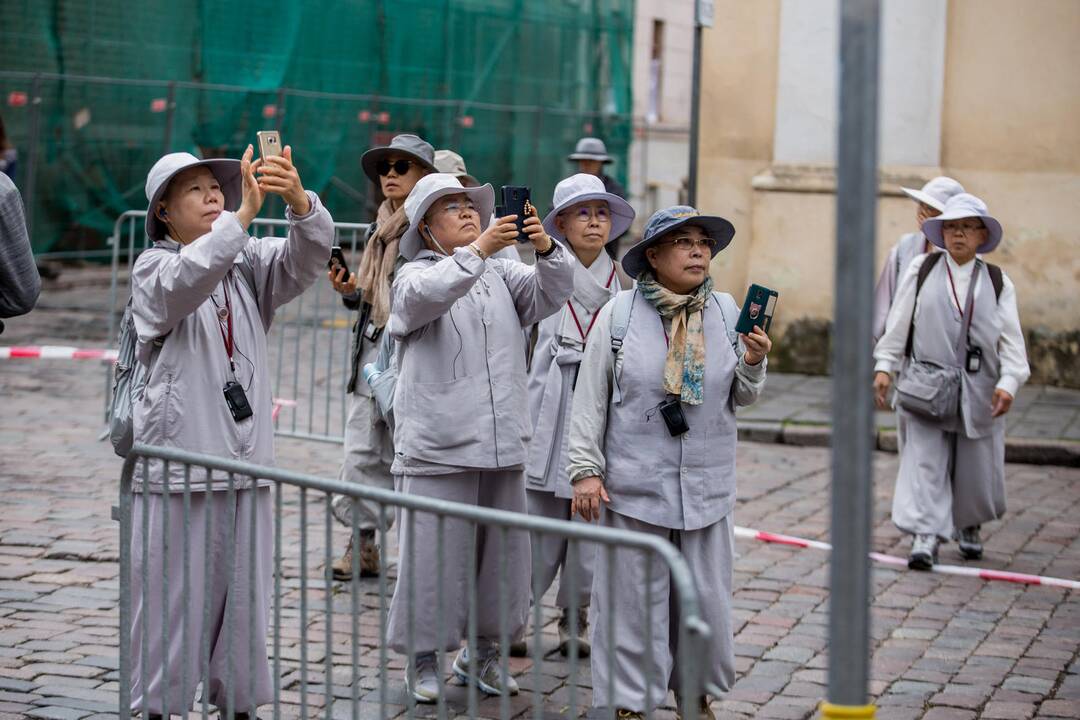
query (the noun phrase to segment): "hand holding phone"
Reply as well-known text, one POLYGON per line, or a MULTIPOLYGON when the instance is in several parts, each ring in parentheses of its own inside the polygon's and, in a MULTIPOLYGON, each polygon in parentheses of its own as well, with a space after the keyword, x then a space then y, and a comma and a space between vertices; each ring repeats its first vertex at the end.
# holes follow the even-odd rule
POLYGON ((282 146, 279 132, 275 130, 265 130, 256 132, 261 159, 265 162, 269 156, 281 156, 283 146, 282 146))
POLYGON ((752 284, 748 290, 735 328, 738 333, 749 336, 755 326, 760 327, 768 334, 774 313, 778 296, 778 292, 757 284, 752 284))
POLYGON ((502 213, 497 216, 502 217, 513 215, 518 216, 516 221, 518 232, 517 242, 522 243, 530 241, 530 237, 524 233, 524 221, 531 216, 530 188, 526 186, 509 186, 503 185, 501 189, 501 203, 499 207, 502 213))
POLYGON ((350 272, 341 247, 336 245, 331 248, 331 254, 328 262, 328 266, 331 271, 336 274, 339 269, 344 270, 343 279, 347 280, 350 274, 350 272))

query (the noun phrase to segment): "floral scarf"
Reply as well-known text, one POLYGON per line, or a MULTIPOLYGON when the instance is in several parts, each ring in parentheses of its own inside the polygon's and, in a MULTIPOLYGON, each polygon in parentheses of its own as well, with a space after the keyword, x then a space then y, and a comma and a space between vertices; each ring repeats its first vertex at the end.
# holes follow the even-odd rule
POLYGON ((384 327, 389 317, 390 287, 398 254, 399 240, 408 228, 408 221, 404 209, 404 202, 396 211, 391 208, 390 200, 383 200, 377 212, 376 229, 369 238, 365 247, 357 274, 357 281, 364 300, 372 306, 371 319, 375 327, 384 327))
POLYGON ((667 393, 679 396, 682 402, 688 405, 700 405, 703 401, 703 385, 705 365, 705 349, 702 311, 712 292, 713 284, 711 278, 707 278, 691 295, 681 295, 673 292, 661 285, 651 271, 645 270, 637 277, 637 287, 647 301, 653 305, 662 318, 670 319, 671 328, 664 374, 664 389, 667 393))

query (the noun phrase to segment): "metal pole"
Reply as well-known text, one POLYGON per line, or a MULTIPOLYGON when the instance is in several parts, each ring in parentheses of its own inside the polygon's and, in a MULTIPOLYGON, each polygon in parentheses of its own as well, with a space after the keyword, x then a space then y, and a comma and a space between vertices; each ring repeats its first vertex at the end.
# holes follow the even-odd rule
POLYGON ((689 156, 687 204, 696 208, 697 196, 698 157, 699 150, 701 62, 702 25, 699 18, 696 18, 694 32, 691 106, 689 156))
POLYGON ((23 192, 27 230, 33 248, 34 242, 33 228, 36 205, 36 182, 38 150, 41 135, 40 128, 40 121, 42 100, 41 95, 41 75, 36 73, 31 84, 30 101, 31 110, 29 144, 26 167, 26 180, 23 192))
POLYGON ((837 176, 837 207, 836 284, 833 335, 832 474, 829 650, 828 702, 822 706, 822 717, 872 718, 875 706, 866 704, 869 669, 869 631, 870 567, 868 558, 873 492, 871 454, 874 445, 872 395, 871 316, 876 204, 877 196, 877 121, 880 5, 878 0, 842 0, 840 5, 839 112, 837 176))

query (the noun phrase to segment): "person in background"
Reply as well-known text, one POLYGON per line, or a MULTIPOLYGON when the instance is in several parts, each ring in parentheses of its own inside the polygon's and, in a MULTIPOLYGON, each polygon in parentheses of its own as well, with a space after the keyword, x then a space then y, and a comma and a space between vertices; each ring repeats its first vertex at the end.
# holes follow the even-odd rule
POLYGON ((594 175, 601 179, 607 192, 624 199, 628 198, 624 188, 612 177, 603 172, 603 166, 613 162, 613 158, 608 155, 605 144, 602 139, 591 137, 583 137, 577 143, 574 152, 568 156, 568 160, 575 163, 579 172, 594 175))
MULTIPOLYGON (((270 370, 266 338, 276 309, 296 297, 317 280, 327 261, 334 236, 333 220, 314 193, 304 190, 289 145, 280 156, 252 162, 250 144, 240 160, 201 160, 185 152, 164 155, 148 172, 146 233, 154 244, 139 255, 130 274, 137 359, 148 369, 145 391, 133 404, 134 442, 170 447, 263 465, 274 465, 270 370), (269 192, 286 201, 287 237, 251 238, 247 230, 269 192), (238 410, 237 397, 247 398, 246 412, 238 410)), ((229 710, 242 720, 253 717, 257 706, 274 701, 266 644, 273 571, 274 521, 269 482, 219 472, 186 474, 183 464, 141 459, 135 468, 132 504, 132 709, 150 718, 187 713, 202 672, 200 641, 205 630, 209 639, 209 674, 201 691, 225 718, 229 710), (185 556, 190 558, 189 606, 184 606, 185 556), (184 478, 191 480, 189 517, 185 519, 184 478), (138 577, 150 577, 147 596, 138 577), (170 518, 167 536, 162 533, 166 516, 170 518)))
POLYGON ((1030 375, 1013 283, 1001 270, 976 256, 992 252, 1002 240, 1002 227, 979 198, 963 192, 948 199, 941 214, 924 222, 921 229, 930 242, 947 252, 922 255, 912 260, 898 287, 885 332, 875 347, 875 397, 878 408, 886 409, 894 372, 915 372, 915 360, 960 370, 959 410, 955 415, 934 422, 898 406, 898 415, 904 422, 899 449, 900 463, 892 509, 893 523, 913 538, 908 567, 928 571, 937 560, 939 545, 958 536, 960 553, 969 560, 982 557, 981 524, 1001 517, 1006 509, 1004 475, 1005 418, 1019 388, 1030 375))
MULTIPOLYGON (((375 221, 369 226, 359 267, 346 278, 343 269, 328 272, 331 285, 341 294, 345 307, 358 313, 353 328, 350 374, 347 385, 351 405, 345 429, 344 452, 341 479, 345 482, 392 490, 394 486, 390 470, 394 452, 392 434, 379 413, 369 386, 360 375, 362 366, 376 359, 380 338, 389 317, 390 289, 399 261, 399 242, 408 225, 403 203, 419 179, 435 171, 433 147, 415 134, 399 134, 388 145, 370 149, 361 157, 361 165, 368 178, 379 186, 385 198, 379 207, 375 221)), ((380 512, 377 503, 357 500, 360 548, 354 548, 352 534, 343 556, 332 562, 332 573, 335 580, 348 581, 353 577, 353 553, 357 552, 361 577, 378 575, 381 566, 376 534, 380 527, 380 512)), ((332 502, 333 514, 340 523, 352 527, 353 497, 339 496, 332 502)), ((393 513, 386 513, 387 531, 393 522, 393 513)))
POLYGON ((928 181, 920 190, 904 187, 900 189, 916 203, 916 226, 921 230, 903 235, 891 249, 875 287, 873 337, 875 344, 885 332, 886 320, 896 294, 896 289, 907 268, 914 258, 937 249, 923 235, 921 228, 925 221, 940 214, 949 198, 965 191, 960 183, 950 177, 940 176, 928 181))
POLYGON ((2 117, 0 117, 0 174, 7 175, 13 182, 16 178, 16 174, 18 163, 18 152, 9 139, 6 132, 2 117))
MULTIPOLYGON (((739 310, 730 294, 713 292, 709 261, 729 244, 736 231, 725 218, 702 215, 689 206, 676 206, 656 212, 647 222, 643 239, 628 250, 621 263, 637 284, 601 308, 587 343, 572 403, 568 457, 574 512, 611 528, 647 533, 670 540, 684 555, 696 583, 703 618, 713 632, 707 655, 693 659, 703 680, 726 692, 735 679, 732 603, 737 432, 734 408, 755 403, 764 385, 771 340, 759 326, 748 336, 735 334, 739 310), (613 313, 622 306, 630 311, 619 319, 626 332, 617 345, 612 335, 613 313)), ((592 601, 591 665, 594 708, 614 708, 619 718, 642 718, 663 702, 670 688, 675 690, 679 714, 685 716, 688 705, 712 720, 708 696, 680 697, 677 601, 668 573, 654 569, 650 577, 645 552, 616 550, 613 559, 606 552, 596 554, 592 601), (648 623, 647 597, 652 599, 652 625, 648 623)))
MULTIPOLYGON (((573 252, 574 293, 559 312, 539 322, 529 375, 529 402, 534 428, 525 472, 529 514, 571 521, 572 487, 567 476, 566 446, 573 389, 586 342, 600 309, 621 289, 628 289, 633 282, 605 250, 610 240, 625 233, 634 221, 634 210, 624 199, 607 192, 597 176, 581 173, 562 180, 554 190, 553 209, 543 221, 546 232, 573 252)), ((569 555, 567 538, 545 534, 533 554, 541 562, 532 569, 539 577, 539 601, 558 574, 560 578, 556 602, 561 611, 558 626, 560 653, 568 655, 573 635, 580 655, 588 656, 588 613, 595 546, 581 544, 569 555), (571 608, 576 608, 577 618, 571 618, 571 608)), ((525 642, 514 643, 511 654, 525 655, 525 642)))
MULTIPOLYGON (((34 308, 40 293, 41 281, 35 262, 26 224, 22 199, 17 188, 7 175, 0 174, 0 318, 8 318, 28 313, 34 308)), ((5 325, 0 320, 0 334, 5 325)))
MULTIPOLYGON (((554 314, 573 293, 573 272, 568 252, 548 236, 534 210, 523 226, 538 255, 535 266, 491 257, 498 249, 515 245, 518 235, 515 215, 489 225, 495 199, 491 185, 465 189, 454 175, 435 174, 420 179, 404 204, 410 224, 400 243, 406 261, 394 280, 389 331, 397 343, 398 377, 395 394, 395 459, 392 469, 400 492, 517 512, 526 511, 524 468, 532 427, 525 398, 527 375, 522 328, 554 314)), ((407 655, 406 690, 419 702, 435 702, 443 688, 437 651, 457 651, 467 631, 469 587, 475 585, 477 646, 463 648, 453 661, 453 675, 489 694, 517 694, 517 681, 502 672, 499 600, 503 600, 509 638, 519 637, 529 611, 530 545, 528 533, 513 531, 503 534, 447 517, 441 535, 435 515, 402 511, 398 528, 399 554, 398 580, 390 607, 388 633, 391 649, 407 655)))

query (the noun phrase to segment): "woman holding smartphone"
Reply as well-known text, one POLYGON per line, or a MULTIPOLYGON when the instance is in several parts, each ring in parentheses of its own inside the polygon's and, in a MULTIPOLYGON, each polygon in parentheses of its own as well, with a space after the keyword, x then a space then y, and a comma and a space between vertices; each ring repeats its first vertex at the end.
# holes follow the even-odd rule
MULTIPOLYGON (((736 439, 735 407, 753 404, 764 386, 770 339, 760 327, 741 337, 734 330, 739 311, 731 295, 713 292, 709 260, 731 243, 735 228, 724 218, 701 215, 692 207, 678 206, 655 212, 646 225, 643 239, 628 250, 621 262, 638 286, 623 292, 601 309, 587 343, 573 399, 568 456, 574 511, 587 521, 598 520, 608 527, 638 531, 668 538, 681 550, 695 577, 704 618, 714 633, 708 657, 698 659, 705 680, 726 691, 734 681, 734 654, 731 616, 736 439), (612 336, 613 323, 626 329, 623 337, 612 336)), ((707 697, 679 697, 679 648, 669 618, 677 609, 667 573, 655 569, 648 579, 644 553, 618 550, 610 566, 607 553, 597 554, 592 592, 592 678, 594 707, 616 707, 620 718, 639 718, 662 703, 670 687, 675 690, 680 710, 694 702, 705 717, 713 718, 707 697), (646 582, 653 602, 653 624, 647 625, 646 582), (608 635, 608 612, 614 612, 614 635, 608 635), (608 657, 614 655, 614 678, 609 678, 608 657), (614 695, 608 696, 609 680, 614 682, 614 695)))
MULTIPOLYGON (((405 202, 410 227, 401 239, 401 253, 408 261, 396 274, 388 329, 398 344, 399 375, 395 395, 395 456, 393 471, 399 490, 406 493, 519 512, 526 510, 524 466, 532 422, 523 401, 527 381, 523 328, 556 312, 571 295, 574 277, 568 252, 549 237, 535 214, 524 221, 524 230, 538 256, 535 266, 491 257, 502 248, 513 247, 519 234, 513 214, 489 224, 495 200, 491 185, 467 189, 451 174, 432 174, 420 180, 405 202)), ((530 543, 525 532, 490 532, 466 522, 447 519, 440 535, 436 518, 428 513, 400 513, 398 579, 390 609, 388 632, 392 649, 408 655, 406 687, 418 702, 435 702, 443 686, 437 651, 458 651, 467 629, 469 586, 476 587, 478 645, 462 650, 453 661, 452 673, 488 694, 517 694, 517 683, 501 669, 499 597, 504 598, 509 637, 516 637, 524 626, 529 605, 530 543), (500 575, 501 563, 508 567, 509 577, 500 575)))
MULTIPOLYGON (((334 236, 333 220, 314 193, 305 191, 287 146, 282 155, 252 162, 250 145, 240 160, 200 160, 185 152, 162 157, 148 173, 146 233, 155 243, 139 256, 131 272, 132 306, 139 361, 148 368, 145 392, 133 404, 133 440, 265 465, 274 464, 272 409, 266 336, 276 309, 299 295, 320 276, 334 236), (288 237, 251 238, 246 230, 261 207, 266 193, 278 194, 287 202, 288 237)), ((224 714, 231 709, 237 718, 253 717, 256 707, 274 700, 266 650, 266 632, 273 575, 273 514, 268 480, 253 488, 250 478, 222 473, 186 475, 184 465, 143 459, 135 469, 132 526, 132 709, 150 717, 187 713, 202 672, 203 612, 209 616, 209 677, 202 678, 204 696, 224 714), (190 607, 184 606, 185 557, 190 557, 190 607), (185 479, 191 482, 189 522, 185 528, 185 479), (168 536, 162 534, 166 514, 170 518, 168 536), (149 577, 145 595, 140 577, 149 577), (235 549, 233 567, 226 560, 235 549)))

